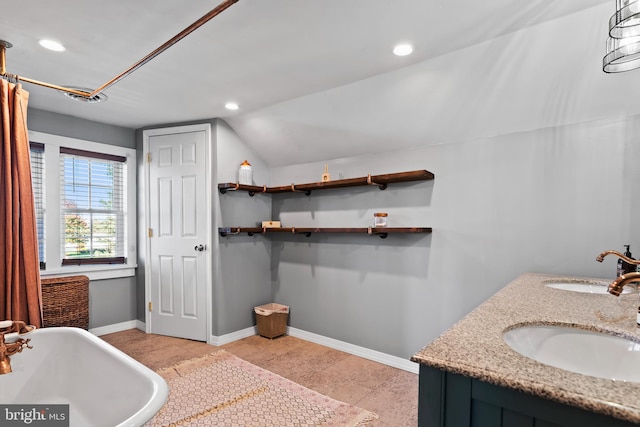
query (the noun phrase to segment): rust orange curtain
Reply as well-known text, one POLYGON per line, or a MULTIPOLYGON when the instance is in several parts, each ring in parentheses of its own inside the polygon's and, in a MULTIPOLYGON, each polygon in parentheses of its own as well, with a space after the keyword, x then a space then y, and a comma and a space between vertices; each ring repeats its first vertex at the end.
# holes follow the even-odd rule
POLYGON ((37 327, 42 327, 42 306, 35 210, 32 186, 29 143, 27 127, 27 107, 29 94, 19 85, 0 79, 0 139, 1 145, 0 158, 0 319, 21 320, 37 327))

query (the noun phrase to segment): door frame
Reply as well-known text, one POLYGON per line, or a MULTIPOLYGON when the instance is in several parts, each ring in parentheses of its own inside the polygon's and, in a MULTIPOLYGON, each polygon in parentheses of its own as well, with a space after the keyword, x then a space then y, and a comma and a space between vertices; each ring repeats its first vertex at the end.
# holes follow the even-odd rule
POLYGON ((213 233, 212 182, 213 151, 211 135, 212 127, 209 123, 199 124, 175 126, 143 130, 143 149, 142 158, 144 182, 139 194, 144 194, 144 206, 143 225, 140 229, 139 235, 144 241, 144 259, 140 259, 144 264, 145 298, 144 302, 145 322, 145 333, 151 333, 151 316, 148 307, 151 297, 151 268, 150 264, 151 240, 148 236, 150 208, 150 171, 147 159, 150 152, 150 137, 155 136, 201 131, 205 131, 205 196, 207 229, 205 241, 208 249, 202 253, 205 259, 206 271, 205 279, 206 287, 206 311, 205 315, 206 329, 206 342, 212 344, 213 294, 213 272, 212 268, 213 262, 213 233))

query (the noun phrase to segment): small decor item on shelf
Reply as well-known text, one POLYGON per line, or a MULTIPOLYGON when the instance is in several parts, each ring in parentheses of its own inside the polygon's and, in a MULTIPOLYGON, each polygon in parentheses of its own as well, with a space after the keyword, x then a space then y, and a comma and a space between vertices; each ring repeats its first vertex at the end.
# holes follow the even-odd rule
POLYGON ((279 221, 262 221, 262 228, 281 228, 281 222, 279 221))
POLYGON ((387 221, 388 213, 381 212, 377 212, 375 213, 374 214, 374 227, 378 228, 379 227, 387 227, 387 221))
POLYGON ((328 166, 329 165, 325 164, 324 172, 322 175, 322 182, 326 182, 330 181, 330 175, 328 171, 328 166))
POLYGON ((252 174, 252 168, 250 164, 246 159, 240 166, 238 177, 238 183, 245 185, 253 185, 252 174))

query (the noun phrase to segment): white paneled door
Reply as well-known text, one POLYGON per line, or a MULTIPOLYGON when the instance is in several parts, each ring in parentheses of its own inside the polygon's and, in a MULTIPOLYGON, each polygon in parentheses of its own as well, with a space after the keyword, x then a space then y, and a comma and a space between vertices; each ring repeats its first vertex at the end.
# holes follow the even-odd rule
POLYGON ((148 332, 203 341, 207 341, 207 285, 210 281, 209 222, 209 203, 207 179, 207 148, 209 137, 208 130, 190 126, 150 131, 145 131, 145 144, 148 154, 146 159, 148 174, 148 242, 146 278, 149 305, 147 318, 148 332))

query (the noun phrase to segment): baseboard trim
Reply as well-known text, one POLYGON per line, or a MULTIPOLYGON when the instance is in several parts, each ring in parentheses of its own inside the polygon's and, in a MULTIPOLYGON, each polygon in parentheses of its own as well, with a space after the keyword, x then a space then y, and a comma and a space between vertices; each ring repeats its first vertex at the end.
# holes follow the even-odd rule
POLYGON ((137 320, 133 320, 110 325, 102 326, 103 327, 90 328, 89 332, 97 336, 99 336, 131 329, 136 328, 140 329, 138 324, 142 323, 143 327, 142 330, 144 330, 144 323, 137 320))
POLYGON ((417 374, 419 373, 419 365, 409 360, 377 351, 345 342, 306 331, 291 327, 288 327, 288 335, 295 337, 341 351, 371 360, 376 362, 417 374))
POLYGON ((223 345, 245 338, 256 335, 257 333, 257 329, 254 325, 253 327, 246 328, 238 331, 223 335, 217 336, 211 335, 207 343, 215 346, 219 346, 223 345))
MULTIPOLYGON (((331 338, 292 327, 287 327, 287 334, 291 336, 361 357, 396 368, 404 370, 416 374, 419 372, 419 365, 409 360, 331 338)), ((146 332, 146 323, 139 320, 133 320, 125 322, 89 329, 92 334, 99 336, 135 328, 146 332)), ((214 346, 220 346, 245 338, 252 336, 257 335, 257 328, 253 326, 241 330, 219 336, 211 335, 207 343, 214 346)))

